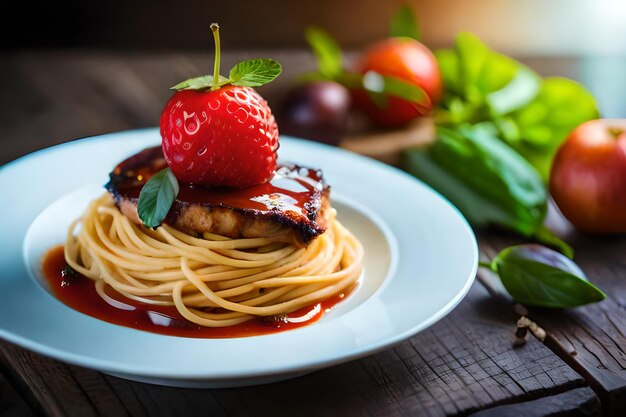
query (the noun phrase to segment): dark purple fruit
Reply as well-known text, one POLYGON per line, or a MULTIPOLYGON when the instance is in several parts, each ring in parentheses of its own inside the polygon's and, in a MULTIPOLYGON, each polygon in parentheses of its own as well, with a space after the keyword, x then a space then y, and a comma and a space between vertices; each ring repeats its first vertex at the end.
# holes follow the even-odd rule
POLYGON ((278 116, 278 122, 280 133, 314 140, 336 146, 347 130, 348 115, 350 104, 350 92, 340 84, 329 81, 318 81, 297 86, 291 90, 280 109, 278 116))

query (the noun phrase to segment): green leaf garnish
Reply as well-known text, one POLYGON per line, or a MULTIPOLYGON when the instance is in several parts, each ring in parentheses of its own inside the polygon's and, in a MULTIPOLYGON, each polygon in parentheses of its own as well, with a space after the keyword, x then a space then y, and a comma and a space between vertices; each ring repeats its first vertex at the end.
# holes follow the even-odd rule
POLYGON ((156 228, 160 225, 167 215, 179 191, 179 185, 176 178, 169 168, 165 168, 150 178, 144 185, 140 193, 137 209, 139 218, 146 227, 156 228))
MULTIPOLYGON (((276 61, 272 59, 252 59, 236 64, 230 71, 229 78, 220 75, 219 80, 216 86, 219 87, 229 84, 252 87, 260 86, 268 83, 272 81, 281 73, 282 69, 281 65, 276 61)), ((215 87, 213 83, 214 78, 211 74, 186 80, 172 87, 173 90, 203 90, 215 87)))
POLYGON ((421 40, 421 34, 418 22, 416 18, 414 9, 410 5, 406 4, 400 7, 392 17, 390 24, 390 36, 395 37, 408 37, 417 40, 421 40))
POLYGON ((254 87, 263 85, 272 81, 281 73, 282 69, 281 65, 276 61, 272 59, 252 59, 241 62, 231 68, 228 79, 220 74, 220 44, 219 25, 213 22, 210 26, 214 38, 215 46, 214 71, 212 75, 208 75, 192 78, 175 85, 170 89, 179 90, 205 90, 207 89, 216 90, 225 85, 230 84, 240 86, 254 87))
POLYGON ((315 55, 317 60, 317 64, 319 72, 324 79, 335 80, 343 73, 341 50, 339 46, 332 36, 325 31, 317 27, 308 27, 305 31, 305 36, 315 55))
MULTIPOLYGON (((169 89, 180 91, 179 90, 191 89, 189 90, 201 90, 211 88, 213 84, 213 75, 207 75, 188 79, 173 86, 169 89)), ((219 78, 219 85, 225 85, 231 82, 228 78, 221 76, 219 78)))
POLYGON ((505 249, 496 256, 492 263, 492 269, 497 272, 505 288, 516 301, 533 306, 560 308, 570 308, 600 301, 606 298, 605 294, 597 287, 588 281, 583 272, 572 260, 553 250, 537 245, 519 245, 505 249))
POLYGON ((229 79, 231 84, 239 86, 243 86, 254 87, 266 84, 274 80, 281 73, 282 69, 281 65, 276 61, 272 59, 251 59, 239 63, 232 67, 229 74, 229 79))

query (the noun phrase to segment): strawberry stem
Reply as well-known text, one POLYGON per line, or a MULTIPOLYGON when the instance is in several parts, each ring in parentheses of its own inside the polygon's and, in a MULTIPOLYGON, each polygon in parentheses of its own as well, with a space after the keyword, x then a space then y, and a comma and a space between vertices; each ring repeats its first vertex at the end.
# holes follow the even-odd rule
POLYGON ((211 31, 212 31, 215 43, 215 53, 214 66, 213 81, 211 89, 214 90, 220 87, 219 83, 220 73, 220 48, 219 25, 216 23, 212 23, 210 26, 211 31))

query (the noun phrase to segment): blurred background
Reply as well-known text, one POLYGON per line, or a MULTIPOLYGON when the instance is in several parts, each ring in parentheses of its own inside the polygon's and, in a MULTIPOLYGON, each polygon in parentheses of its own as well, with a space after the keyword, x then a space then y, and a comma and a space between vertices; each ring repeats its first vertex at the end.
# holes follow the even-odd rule
POLYGON ((565 76, 583 83, 596 97, 602 114, 607 117, 626 117, 626 0, 440 0, 436 1, 324 0, 283 1, 277 0, 240 0, 235 2, 199 0, 169 1, 157 0, 103 1, 61 0, 36 3, 5 1, 1 3, 3 52, 0 58, 0 99, 4 108, 0 115, 0 164, 38 148, 77 137, 130 128, 156 125, 159 112, 168 96, 167 84, 157 94, 156 83, 171 82, 210 71, 213 47, 208 28, 209 22, 218 21, 222 28, 222 47, 226 54, 224 67, 256 50, 277 58, 288 56, 292 64, 275 84, 263 88, 271 105, 280 101, 281 91, 297 74, 312 68, 315 63, 303 37, 304 27, 315 24, 331 32, 346 50, 357 51, 370 42, 386 36, 390 17, 400 4, 410 3, 418 13, 425 44, 434 49, 451 45, 458 31, 471 31, 494 49, 521 60, 544 76, 565 76), (98 114, 89 114, 89 100, 110 100, 112 113, 129 112, 135 116, 124 124, 100 110, 98 114), (83 101, 79 114, 66 115, 64 100, 83 101), (65 79, 77 90, 70 92, 58 83, 65 79), (72 118, 93 118, 93 123, 85 124, 72 118), (6 24, 15 19, 16 25, 6 24))
POLYGON ((274 0, 240 0, 235 2, 203 0, 166 1, 162 0, 98 1, 62 0, 41 2, 35 6, 30 2, 2 2, 4 18, 16 17, 25 23, 9 30, 4 39, 10 39, 10 48, 66 47, 132 49, 175 49, 206 48, 211 46, 207 23, 217 20, 228 33, 224 38, 223 48, 305 47, 302 29, 313 24, 326 28, 347 48, 357 48, 386 35, 387 21, 400 4, 412 4, 419 13, 425 42, 435 48, 450 44, 458 31, 472 31, 494 48, 516 55, 617 55, 626 53, 626 3, 622 0, 436 0, 389 1, 371 0, 312 0, 296 1, 274 0))

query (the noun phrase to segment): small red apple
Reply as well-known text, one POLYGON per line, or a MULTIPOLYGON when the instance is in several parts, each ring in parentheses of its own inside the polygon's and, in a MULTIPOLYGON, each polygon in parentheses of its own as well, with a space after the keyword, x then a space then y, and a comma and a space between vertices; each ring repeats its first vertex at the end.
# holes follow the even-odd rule
POLYGON ((603 233, 626 233, 626 119, 600 119, 586 122, 575 129, 561 146, 553 161, 550 178, 550 192, 555 202, 565 217, 579 229, 585 231, 603 233))

